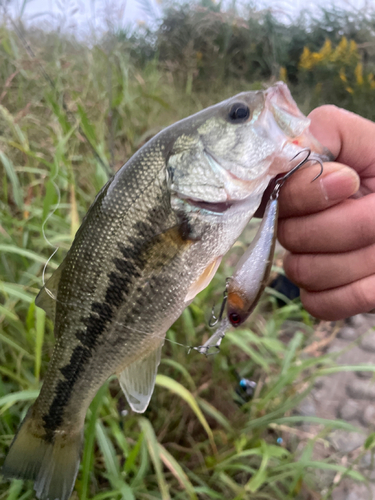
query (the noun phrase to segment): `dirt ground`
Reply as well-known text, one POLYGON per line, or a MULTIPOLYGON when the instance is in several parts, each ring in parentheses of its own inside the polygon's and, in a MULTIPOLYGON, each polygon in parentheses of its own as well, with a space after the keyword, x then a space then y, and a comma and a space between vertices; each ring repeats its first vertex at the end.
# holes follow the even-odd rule
MULTIPOLYGON (((314 451, 314 459, 333 458, 335 462, 345 466, 352 465, 352 470, 361 473, 367 480, 366 484, 357 482, 334 471, 314 471, 317 489, 322 492, 317 498, 329 498, 333 500, 375 500, 375 454, 364 450, 363 445, 370 434, 375 431, 375 375, 373 371, 346 371, 322 377, 318 379, 312 392, 302 403, 298 411, 301 415, 320 417, 330 419, 341 419, 357 427, 357 432, 340 429, 334 430, 317 441, 314 451)), ((375 365, 375 314, 361 314, 348 319, 334 331, 334 325, 332 325, 332 334, 325 334, 326 352, 337 353, 337 363, 341 365, 375 365)), ((304 423, 301 432, 311 436, 320 432, 322 427, 304 423)), ((304 444, 303 439, 300 444, 302 450, 304 444)))

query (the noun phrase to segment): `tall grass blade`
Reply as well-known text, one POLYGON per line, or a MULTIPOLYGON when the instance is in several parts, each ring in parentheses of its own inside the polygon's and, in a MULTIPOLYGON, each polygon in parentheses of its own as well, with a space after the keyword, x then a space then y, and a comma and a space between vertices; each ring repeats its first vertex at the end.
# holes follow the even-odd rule
POLYGON ((7 175, 11 183, 13 190, 13 194, 14 200, 19 209, 22 210, 23 208, 23 197, 21 188, 16 171, 12 162, 3 151, 0 150, 0 159, 3 165, 7 175))
POLYGON ((94 398, 90 406, 88 421, 85 434, 85 444, 84 448, 81 469, 82 467, 82 478, 80 484, 80 500, 87 500, 88 496, 90 475, 92 474, 92 469, 94 457, 94 453, 95 433, 96 423, 99 411, 103 403, 103 397, 109 386, 105 383, 100 389, 94 398))
POLYGON ((0 292, 4 293, 4 294, 26 302, 26 303, 30 303, 34 301, 35 295, 30 294, 29 292, 25 291, 25 287, 22 285, 14 284, 12 283, 0 282, 0 292))
POLYGON ((8 409, 13 405, 22 402, 33 400, 38 396, 40 390, 26 390, 20 391, 15 393, 9 394, 0 398, 0 408, 2 408, 1 412, 2 414, 5 410, 4 408, 8 409))
POLYGON ((42 353, 42 349, 44 337, 45 321, 45 315, 46 317, 45 311, 39 308, 40 307, 35 307, 36 324, 35 353, 35 375, 36 383, 39 383, 41 365, 42 353))
POLYGON ((194 412, 204 428, 209 438, 214 453, 217 453, 216 445, 215 444, 213 434, 209 426, 194 397, 187 389, 177 382, 170 378, 166 376, 158 374, 156 378, 156 385, 163 387, 178 395, 180 397, 186 401, 194 412))
POLYGON ((159 456, 164 464, 172 473, 179 482, 180 486, 186 490, 189 496, 190 500, 197 500, 198 498, 194 490, 194 487, 190 481, 187 475, 181 466, 169 452, 159 443, 158 444, 159 456))
POLYGON ((141 418, 139 423, 144 434, 150 456, 153 463, 155 469, 161 495, 162 500, 170 500, 171 498, 169 494, 168 486, 165 479, 163 474, 161 461, 160 454, 160 449, 153 429, 149 421, 145 418, 141 418))
MULTIPOLYGON (((0 252, 10 253, 10 254, 23 256, 38 263, 45 264, 47 259, 44 257, 31 250, 25 249, 12 245, 0 244, 0 252)), ((58 266, 55 263, 51 262, 49 264, 53 269, 57 269, 58 266)))

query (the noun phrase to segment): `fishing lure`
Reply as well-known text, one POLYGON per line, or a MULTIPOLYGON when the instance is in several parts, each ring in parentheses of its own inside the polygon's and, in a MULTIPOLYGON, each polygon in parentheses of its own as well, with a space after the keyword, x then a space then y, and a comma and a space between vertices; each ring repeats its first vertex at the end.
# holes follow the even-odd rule
POLYGON ((239 261, 231 278, 227 278, 223 301, 218 319, 216 318, 213 310, 210 327, 222 321, 219 327, 203 346, 193 347, 200 353, 207 355, 211 347, 218 349, 222 340, 230 326, 238 327, 250 316, 257 304, 268 282, 272 266, 276 241, 278 217, 279 197, 280 191, 287 179, 309 161, 317 161, 322 169, 312 182, 320 176, 323 170, 323 166, 321 160, 312 155, 308 148, 298 153, 291 161, 303 152, 307 153, 306 157, 281 178, 277 179, 264 213, 263 218, 256 235, 252 242, 239 261), (222 320, 225 308, 227 308, 227 317, 222 320))

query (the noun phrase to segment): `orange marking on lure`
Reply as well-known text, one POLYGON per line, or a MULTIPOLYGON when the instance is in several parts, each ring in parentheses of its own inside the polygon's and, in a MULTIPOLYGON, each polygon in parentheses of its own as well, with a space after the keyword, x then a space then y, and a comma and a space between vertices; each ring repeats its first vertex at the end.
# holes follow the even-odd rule
POLYGON ((244 302, 240 295, 235 292, 231 292, 233 293, 228 294, 227 301, 229 306, 234 308, 238 310, 238 309, 241 310, 244 308, 244 302))

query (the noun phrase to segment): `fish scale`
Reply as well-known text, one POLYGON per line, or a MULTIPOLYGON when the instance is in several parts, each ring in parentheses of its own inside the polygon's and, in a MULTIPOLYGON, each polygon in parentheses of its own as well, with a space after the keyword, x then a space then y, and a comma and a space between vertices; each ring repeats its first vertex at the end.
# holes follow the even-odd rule
POLYGON ((144 145, 100 191, 82 222, 67 256, 38 295, 36 302, 54 320, 56 343, 40 394, 21 425, 12 443, 2 470, 4 476, 33 479, 37 497, 43 500, 67 500, 71 494, 78 469, 83 439, 83 425, 87 408, 99 388, 110 375, 116 373, 130 407, 137 412, 145 412, 151 397, 166 331, 198 293, 208 285, 224 255, 234 243, 258 207, 263 193, 272 177, 290 169, 289 159, 306 146, 318 153, 324 154, 323 148, 308 132, 309 120, 299 111, 284 83, 278 83, 266 91, 244 92, 170 126, 144 145))

